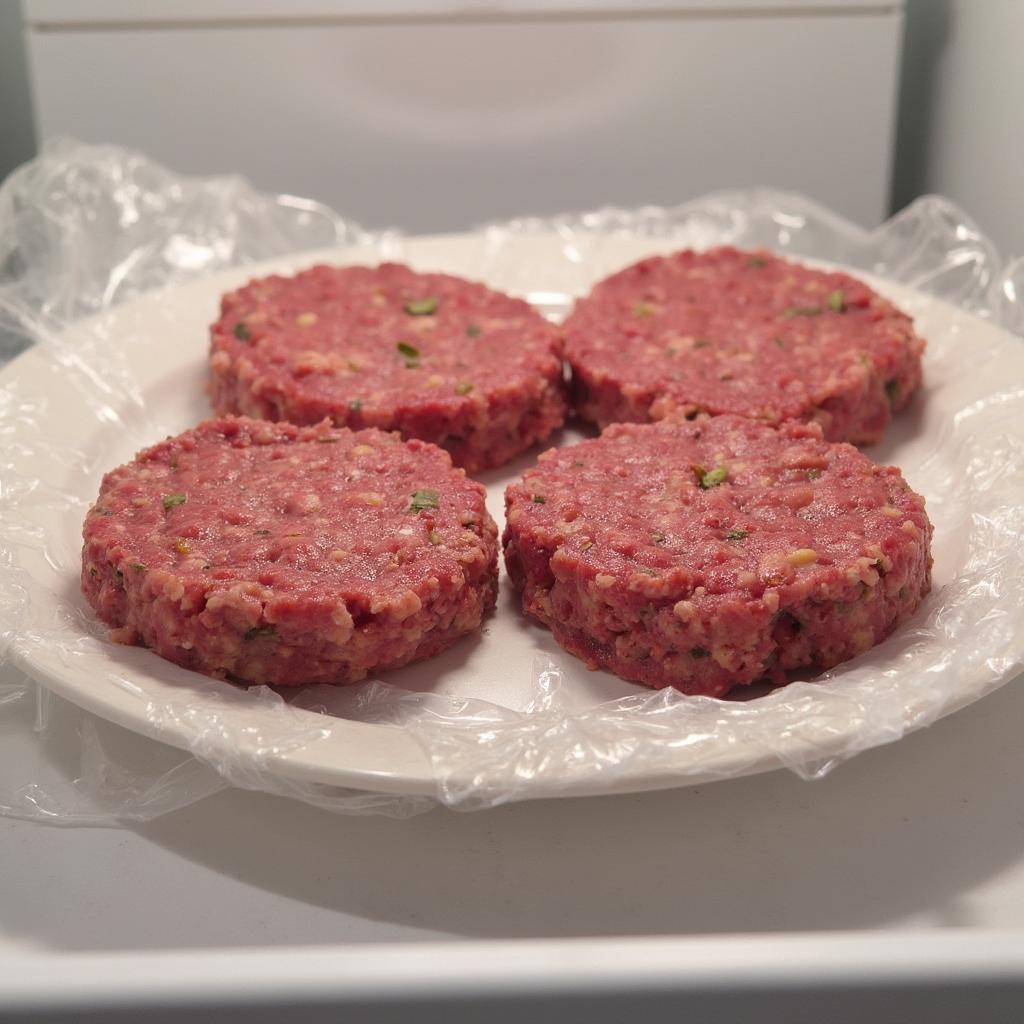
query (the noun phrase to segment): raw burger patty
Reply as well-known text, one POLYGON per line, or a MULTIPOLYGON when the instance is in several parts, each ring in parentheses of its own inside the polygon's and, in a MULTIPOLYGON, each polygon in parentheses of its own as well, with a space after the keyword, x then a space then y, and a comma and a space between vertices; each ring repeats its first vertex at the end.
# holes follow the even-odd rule
POLYGON ((615 424, 594 440, 544 453, 538 465, 506 491, 505 559, 526 612, 548 625, 559 643, 593 667, 606 667, 621 677, 656 688, 673 686, 687 693, 716 696, 763 678, 782 683, 788 670, 808 666, 825 669, 870 649, 909 616, 930 588, 930 526, 922 498, 910 490, 896 467, 879 467, 850 445, 825 442, 817 425, 791 423, 777 429, 742 417, 725 416, 647 425, 615 424))
POLYGON ((119 642, 142 644, 188 669, 251 683, 293 685, 310 682, 350 683, 376 671, 432 656, 477 628, 496 598, 496 526, 485 510, 483 488, 452 467, 448 455, 433 445, 373 430, 332 429, 327 422, 308 428, 231 417, 208 422, 139 453, 134 461, 107 474, 84 526, 82 586, 86 597, 119 642))
POLYGON ((221 317, 211 328, 211 398, 216 411, 311 425, 329 417, 337 425, 395 430, 445 447, 455 463, 470 472, 502 464, 560 427, 565 415, 559 332, 526 303, 462 279, 442 274, 419 274, 402 265, 384 264, 376 268, 316 266, 293 277, 272 276, 252 282, 222 298, 221 317))
POLYGON ((759 251, 750 253, 719 247, 701 254, 690 251, 646 259, 600 282, 576 307, 563 326, 566 356, 572 368, 576 405, 581 415, 603 426, 612 422, 645 422, 676 415, 732 413, 776 424, 788 419, 819 423, 827 439, 865 445, 881 439, 894 411, 901 409, 921 381, 922 339, 915 334, 911 319, 859 281, 843 273, 812 270, 759 251))

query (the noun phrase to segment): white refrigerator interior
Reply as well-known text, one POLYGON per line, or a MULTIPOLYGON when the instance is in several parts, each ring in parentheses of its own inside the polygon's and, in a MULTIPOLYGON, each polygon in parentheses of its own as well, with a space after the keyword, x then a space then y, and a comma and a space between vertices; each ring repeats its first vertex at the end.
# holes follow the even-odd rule
MULTIPOLYGON (((904 740, 866 753, 812 784, 784 771, 664 792, 513 804, 474 814, 439 811, 406 820, 328 815, 296 801, 232 788, 165 817, 119 829, 53 828, 0 815, 0 1021, 218 1021, 351 1020, 506 1023, 732 1020, 924 1023, 1019 1019, 1024 992, 1023 689, 1012 685, 904 740)), ((675 3, 664 0, 503 0, 492 5, 454 0, 247 0, 90 0, 25 0, 39 133, 133 146, 180 171, 243 173, 260 188, 316 198, 369 227, 396 225, 409 232, 456 230, 488 219, 614 205, 673 204, 715 189, 763 185, 797 190, 868 226, 886 216, 903 4, 847 0, 675 3)), ((31 720, 0 719, 0 773, 21 770, 34 744, 31 720)), ((80 764, 53 766, 74 779, 80 764)))
POLYGON ((121 0, 80 4, 70 0, 26 0, 25 15, 39 139, 62 135, 138 148, 177 170, 195 174, 243 173, 261 189, 316 198, 368 227, 396 226, 411 232, 455 230, 497 218, 587 209, 602 205, 674 204, 716 189, 766 185, 799 191, 870 227, 887 214, 902 17, 902 3, 832 2, 616 3, 612 0, 509 0, 486 6, 440 0, 305 0, 300 4, 252 0, 134 4, 121 0))

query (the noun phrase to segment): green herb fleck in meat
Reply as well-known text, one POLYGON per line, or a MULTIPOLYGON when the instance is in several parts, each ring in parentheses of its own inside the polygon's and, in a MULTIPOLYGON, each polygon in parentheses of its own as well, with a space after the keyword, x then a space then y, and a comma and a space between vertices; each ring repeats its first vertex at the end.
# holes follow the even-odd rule
POLYGON ((269 529, 260 529, 255 531, 255 536, 269 536, 271 532, 269 529))
POLYGON ((175 540, 175 548, 177 552, 183 556, 188 556, 191 552, 191 546, 185 538, 180 537, 175 540))
POLYGON ((407 368, 417 368, 420 364, 420 353, 417 348, 406 342, 400 342, 395 345, 397 350, 404 360, 407 368))
POLYGON ((710 345, 710 341, 704 338, 696 338, 693 344, 693 348, 696 349, 707 347, 710 345))
POLYGON ((834 312, 841 313, 846 310, 845 296, 843 291, 837 289, 828 296, 827 303, 829 309, 834 312))
POLYGON ((438 530, 431 530, 428 535, 431 545, 437 546, 443 543, 443 536, 438 530))
POLYGON ((98 509, 98 514, 105 517, 114 516, 114 511, 107 509, 98 509))
POLYGON ((573 468, 580 468, 585 465, 583 461, 575 458, 571 464, 573 468))
POLYGON ((430 509, 438 509, 439 505, 437 492, 431 489, 420 489, 413 492, 409 512, 418 512, 430 509))
POLYGON ((423 299, 410 301, 404 304, 404 308, 407 313, 414 316, 420 316, 433 314, 436 310, 438 306, 438 299, 435 297, 428 297, 423 299))
POLYGON ((786 344, 785 340, 777 336, 774 338, 774 342, 777 347, 781 349, 786 349, 786 344))
POLYGON ((702 489, 709 489, 721 484, 727 479, 728 471, 725 467, 720 466, 710 470, 705 469, 702 465, 693 465, 693 469, 698 478, 699 484, 702 489))
POLYGON ((234 336, 238 339, 247 342, 251 341, 251 333, 247 325, 242 320, 235 325, 233 330, 234 336))
POLYGON ((466 331, 467 336, 474 338, 478 336, 482 333, 482 328, 475 324, 471 324, 467 326, 466 331))
POLYGON ((164 510, 167 511, 177 506, 183 505, 187 500, 187 495, 183 493, 176 493, 163 496, 162 501, 164 510))
POLYGON ((747 266, 753 268, 762 268, 767 265, 767 260, 760 256, 750 256, 747 262, 747 266))
POLYGON ((894 378, 885 382, 885 392, 890 404, 894 404, 898 398, 899 388, 898 380, 894 378))
POLYGON ((130 563, 130 566, 134 571, 139 572, 145 572, 147 568, 145 564, 137 561, 130 563))
POLYGON ((545 504, 546 500, 544 496, 538 495, 533 495, 532 498, 533 503, 540 504, 545 504))
POLYGON ((362 407, 362 400, 358 398, 354 399, 355 400, 350 401, 348 407, 350 411, 355 412, 359 412, 362 407))
POLYGON ((654 543, 659 544, 663 544, 666 539, 666 533, 659 531, 652 534, 652 539, 654 543))
POLYGON ((749 535, 748 531, 737 529, 729 530, 725 535, 725 539, 731 541, 737 541, 745 539, 749 535))
POLYGON ((804 317, 819 316, 822 312, 821 306, 817 306, 797 307, 787 307, 783 312, 783 315, 790 318, 799 316, 804 317))
POLYGON ((261 637, 272 637, 276 636, 276 627, 271 625, 253 627, 247 630, 243 636, 243 640, 248 642, 261 637))
POLYGON ((472 383, 466 382, 458 382, 455 387, 455 393, 459 395, 467 395, 473 390, 474 386, 472 383))
POLYGON ((696 646, 691 648, 690 652, 691 658, 698 659, 709 657, 709 651, 702 647, 696 646))
POLYGON ((320 438, 316 438, 316 442, 322 444, 332 444, 337 443, 338 438, 330 437, 324 437, 320 438))
POLYGON ((817 479, 821 476, 822 472, 821 468, 811 468, 806 471, 806 476, 807 480, 812 481, 817 479))
POLYGON ((633 310, 634 316, 641 318, 651 316, 655 308, 650 302, 642 301, 637 303, 633 310))

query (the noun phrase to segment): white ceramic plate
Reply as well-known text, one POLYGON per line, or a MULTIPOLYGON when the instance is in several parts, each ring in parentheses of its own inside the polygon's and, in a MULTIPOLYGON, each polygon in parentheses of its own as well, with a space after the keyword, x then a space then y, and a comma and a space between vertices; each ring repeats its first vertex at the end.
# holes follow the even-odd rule
MULTIPOLYGON (((5 462, 8 470, 8 540, 26 582, 12 653, 26 671, 57 694, 102 717, 237 769, 251 765, 293 780, 381 792, 429 795, 437 790, 437 764, 410 733, 393 725, 369 724, 297 709, 286 714, 265 698, 178 668, 143 649, 114 646, 96 624, 77 587, 81 522, 105 471, 130 459, 138 448, 190 426, 209 414, 204 388, 208 330, 223 292, 265 271, 292 271, 321 259, 342 262, 360 258, 356 251, 307 254, 223 273, 184 287, 149 294, 77 329, 83 338, 103 336, 102 358, 76 365, 74 337, 67 335, 50 351, 40 346, 17 359, 0 374, 7 409, 5 462)), ((933 606, 940 602, 964 555, 960 485, 972 486, 951 454, 947 461, 936 441, 962 411, 1024 376, 1024 346, 1012 336, 947 304, 896 285, 874 281, 876 286, 914 316, 919 330, 928 338, 924 391, 870 455, 900 465, 911 485, 925 495, 936 528, 933 606)), ((387 682, 397 687, 484 700, 520 711, 534 698, 537 655, 552 657, 561 667, 567 709, 585 709, 638 690, 604 672, 588 672, 520 614, 504 576, 498 609, 482 633, 434 660, 388 674, 387 682)), ((789 731, 763 751, 753 739, 679 747, 654 763, 635 757, 615 772, 575 772, 550 765, 531 780, 527 796, 643 790, 747 773, 885 742, 855 714, 789 731)), ((558 291, 565 247, 553 235, 521 240, 525 280, 534 280, 538 289, 518 288, 552 316, 564 311, 572 296, 558 291)), ((409 239, 401 256, 417 267, 486 277, 478 235, 409 239)), ((974 668, 951 686, 941 705, 914 718, 910 691, 907 714, 893 736, 974 699, 1001 680, 974 668)), ((620 239, 586 275, 594 279, 657 248, 650 239, 620 239)), ((505 469, 485 474, 490 511, 501 525, 504 487, 536 459, 535 451, 505 469)), ((872 652, 873 664, 887 672, 905 652, 889 643, 872 652)), ((827 685, 841 687, 847 668, 840 666, 827 685)), ((1024 423, 1009 427, 1024 447, 1024 423)), ((982 463, 970 470, 981 478, 992 469, 982 463)), ((562 444, 579 436, 567 431, 554 440, 562 444)), ((757 716, 756 700, 744 707, 757 716)))

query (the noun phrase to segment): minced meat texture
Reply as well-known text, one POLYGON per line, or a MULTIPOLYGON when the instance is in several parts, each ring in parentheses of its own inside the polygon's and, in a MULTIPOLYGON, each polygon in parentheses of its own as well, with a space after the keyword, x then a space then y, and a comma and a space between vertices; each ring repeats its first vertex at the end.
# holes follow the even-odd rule
POLYGON ((603 426, 611 422, 644 422, 674 416, 733 413, 775 424, 791 419, 819 423, 827 439, 869 444, 881 439, 894 411, 901 409, 921 382, 921 354, 925 344, 914 332, 911 320, 865 284, 844 273, 810 269, 761 251, 749 253, 725 246, 702 253, 687 251, 643 260, 601 281, 576 307, 564 325, 565 353, 572 368, 574 397, 579 413, 603 426))
POLYGON ((329 417, 337 425, 396 430, 446 447, 456 464, 472 471, 499 465, 548 435, 563 422, 566 408, 558 331, 525 302, 462 279, 445 274, 420 274, 396 263, 374 267, 314 267, 292 277, 269 276, 223 296, 220 319, 211 328, 211 394, 215 410, 308 425, 329 417))
POLYGON ((452 467, 448 455, 432 445, 373 430, 334 429, 327 423, 306 427, 226 417, 206 423, 140 453, 134 461, 107 474, 84 528, 82 588, 102 619, 115 628, 115 639, 146 644, 177 663, 209 674, 260 683, 351 682, 372 671, 430 655, 476 627, 496 596, 496 527, 485 511, 483 488, 452 467))
POLYGON ((724 416, 693 421, 609 427, 600 438, 545 453, 538 466, 507 490, 506 564, 527 612, 548 625, 562 645, 588 662, 638 682, 716 696, 761 678, 783 681, 788 670, 806 665, 825 668, 869 649, 915 609, 930 586, 930 528, 922 499, 911 491, 896 468, 876 465, 850 445, 825 442, 818 427, 790 423, 779 430, 746 419, 724 416))

